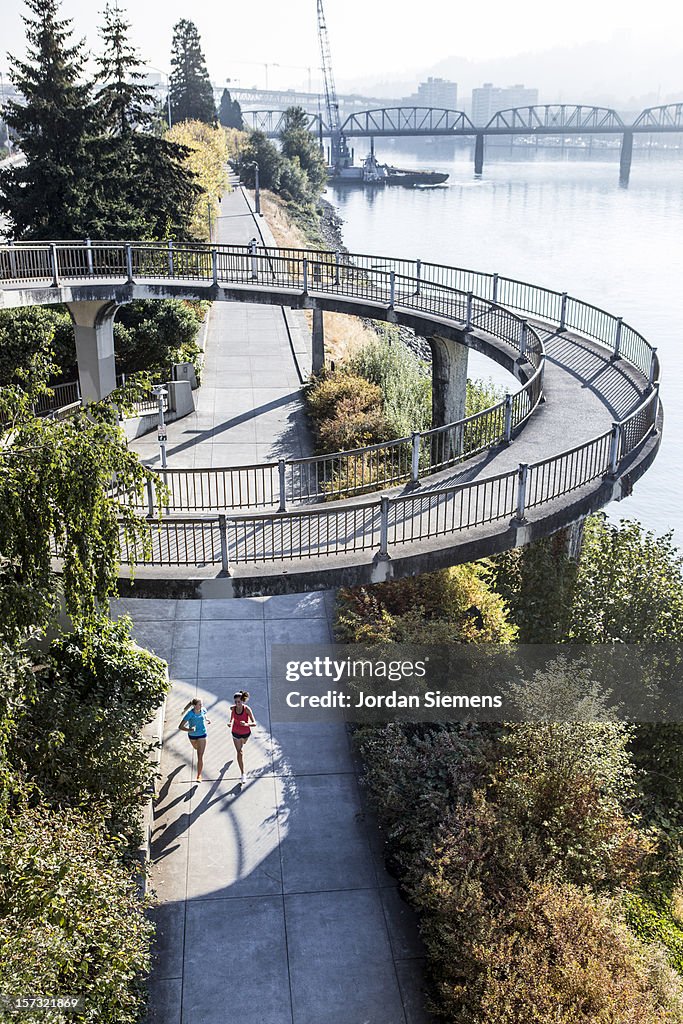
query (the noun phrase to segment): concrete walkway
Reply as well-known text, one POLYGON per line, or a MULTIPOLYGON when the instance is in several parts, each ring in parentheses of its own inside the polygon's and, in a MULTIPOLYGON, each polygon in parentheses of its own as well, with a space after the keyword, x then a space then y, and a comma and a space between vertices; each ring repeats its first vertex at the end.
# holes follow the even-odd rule
MULTIPOLYGON (((160 787, 154 817, 151 884, 159 899, 154 915, 158 930, 150 992, 150 1022, 157 1024, 339 1024, 423 1024, 423 954, 413 917, 383 867, 381 841, 359 788, 347 732, 339 725, 270 726, 270 644, 331 642, 332 593, 237 600, 119 600, 112 613, 132 616, 136 641, 168 661, 172 685, 167 704, 160 787), (227 720, 234 691, 246 687, 258 725, 245 750, 248 783, 242 788, 227 720), (195 756, 186 735, 177 729, 186 702, 201 695, 211 718, 203 782, 195 782, 195 756)), ((206 340, 206 363, 195 415, 169 425, 169 465, 191 467, 244 464, 308 453, 309 444, 293 350, 305 359, 305 322, 299 313, 287 325, 279 308, 216 303, 211 311, 206 340)), ((246 243, 257 231, 244 194, 236 190, 223 200, 218 241, 246 243)), ((143 439, 133 446, 149 462, 157 460, 157 442, 143 439)))
MULTIPOLYGON (((310 341, 303 313, 270 306, 248 306, 238 303, 215 303, 210 309, 205 336, 205 358, 202 387, 195 393, 195 414, 168 425, 168 465, 179 468, 202 468, 256 464, 276 459, 301 457, 309 452, 308 432, 300 392, 301 379, 310 369, 310 341)), ((265 221, 254 216, 248 198, 240 187, 223 196, 215 241, 222 244, 246 244, 255 236, 261 244, 274 245, 274 240, 265 221)), ((148 465, 158 465, 159 451, 155 433, 130 443, 148 465)))
POLYGON ((271 643, 330 642, 331 593, 236 600, 120 600, 114 610, 132 615, 138 642, 168 660, 173 684, 167 709, 161 784, 154 821, 152 885, 160 902, 154 912, 158 934, 151 988, 152 1020, 155 1024, 222 1024, 233 1019, 241 1024, 422 1024, 422 952, 413 918, 383 867, 381 843, 357 783, 347 732, 342 725, 269 725, 269 653, 271 643), (234 690, 246 687, 258 725, 246 748, 247 785, 241 787, 232 741, 226 726, 234 690), (194 754, 186 735, 177 730, 185 703, 199 695, 208 707, 210 722, 203 782, 196 784, 194 754))

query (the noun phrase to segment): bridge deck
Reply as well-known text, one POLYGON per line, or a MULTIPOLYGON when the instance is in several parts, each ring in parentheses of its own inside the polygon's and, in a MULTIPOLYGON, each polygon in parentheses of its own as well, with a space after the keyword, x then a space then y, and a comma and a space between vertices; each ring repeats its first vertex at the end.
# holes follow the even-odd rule
MULTIPOLYGON (((6 286, 0 297, 7 306, 89 301, 124 302, 140 298, 209 298, 219 303, 255 303, 262 307, 316 308, 384 319, 481 350, 530 382, 520 396, 534 411, 510 447, 487 448, 481 456, 437 475, 425 475, 418 488, 274 512, 258 510, 251 501, 247 515, 212 503, 195 506, 209 514, 191 515, 192 505, 182 501, 175 506, 186 513, 147 521, 154 558, 135 572, 137 582, 173 579, 202 594, 208 582, 230 597, 373 581, 465 561, 531 541, 627 494, 655 456, 659 444, 658 359, 646 340, 623 321, 577 299, 500 276, 360 254, 341 262, 336 254, 274 249, 183 247, 104 243, 91 248, 72 244, 0 250, 0 268, 6 286), (535 408, 539 393, 529 390, 543 369, 543 336, 546 340, 545 405, 535 408)), ((294 378, 268 331, 253 336, 252 381, 280 380, 286 398, 294 378)), ((223 408, 221 424, 211 423, 211 443, 230 426, 251 431, 259 412, 223 408)), ((448 435, 449 457, 430 461, 432 470, 458 461, 461 441, 448 435)), ((138 561, 142 551, 129 551, 123 543, 123 563, 138 561)), ((526 412, 520 406, 513 422, 519 427, 526 412)))

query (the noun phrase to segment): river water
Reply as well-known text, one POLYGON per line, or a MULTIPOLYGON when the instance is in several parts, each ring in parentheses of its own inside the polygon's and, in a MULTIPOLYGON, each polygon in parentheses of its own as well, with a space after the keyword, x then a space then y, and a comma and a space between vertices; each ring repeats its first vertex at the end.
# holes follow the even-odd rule
MULTIPOLYGON (((447 186, 421 189, 330 189, 327 196, 342 216, 344 242, 351 251, 424 260, 502 274, 569 293, 622 317, 658 348, 662 369, 662 397, 665 418, 662 448, 653 466, 635 487, 634 495, 610 508, 611 518, 636 518, 658 534, 674 529, 677 544, 683 547, 683 354, 681 336, 683 293, 683 157, 657 161, 635 152, 629 189, 619 187, 617 162, 603 159, 561 160, 534 154, 537 159, 488 161, 481 180, 474 180, 471 159, 463 152, 447 159, 426 159, 390 150, 383 157, 398 166, 425 166, 450 172, 447 186)), ((489 361, 473 353, 470 360, 470 376, 511 379, 489 361)))

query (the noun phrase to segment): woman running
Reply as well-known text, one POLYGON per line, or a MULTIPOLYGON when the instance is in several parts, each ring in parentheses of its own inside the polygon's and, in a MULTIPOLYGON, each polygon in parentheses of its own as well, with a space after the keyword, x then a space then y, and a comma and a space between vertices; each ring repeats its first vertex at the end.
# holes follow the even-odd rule
POLYGON ((239 691, 234 694, 234 703, 231 707, 231 715, 228 725, 231 729, 234 744, 236 749, 238 765, 241 773, 240 783, 244 784, 246 779, 243 756, 243 748, 251 733, 251 726, 256 724, 251 710, 247 703, 250 694, 246 691, 239 691))
POLYGON ((187 704, 184 709, 185 713, 178 727, 181 731, 188 732, 190 743, 197 753, 197 781, 201 781, 202 776, 204 752, 206 747, 207 731, 206 726, 211 723, 207 716, 207 710, 203 707, 201 698, 196 698, 187 704))

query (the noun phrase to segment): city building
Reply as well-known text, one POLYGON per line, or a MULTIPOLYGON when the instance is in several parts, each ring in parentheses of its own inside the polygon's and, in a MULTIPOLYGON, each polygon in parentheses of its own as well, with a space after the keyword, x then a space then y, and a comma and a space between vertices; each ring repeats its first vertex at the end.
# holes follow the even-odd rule
POLYGON ((440 78, 429 77, 427 81, 419 83, 416 92, 402 101, 403 105, 451 109, 457 109, 457 102, 458 88, 457 83, 440 78))
POLYGON ((472 110, 471 117, 475 125, 481 126, 487 124, 495 113, 500 110, 534 105, 538 103, 538 89, 526 87, 520 84, 504 88, 495 86, 491 83, 484 83, 483 87, 472 89, 472 110))

